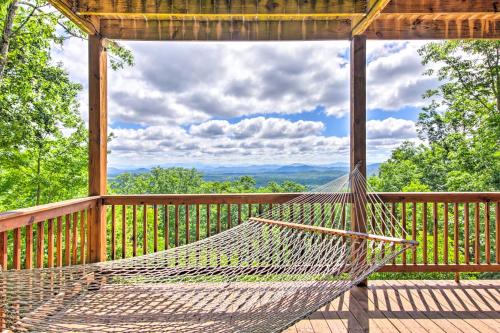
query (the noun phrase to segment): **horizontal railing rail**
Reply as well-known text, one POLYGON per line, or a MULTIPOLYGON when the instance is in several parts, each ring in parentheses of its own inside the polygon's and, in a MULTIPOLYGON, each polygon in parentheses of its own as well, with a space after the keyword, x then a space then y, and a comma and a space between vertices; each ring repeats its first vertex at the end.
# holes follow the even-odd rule
MULTIPOLYGON (((103 205, 106 216, 106 245, 107 259, 125 258, 163 250, 191 243, 223 231, 262 213, 276 205, 290 201, 303 193, 242 193, 236 194, 216 194, 110 195, 72 200, 15 211, 0 213, 0 264, 3 269, 16 269, 77 264, 87 262, 91 251, 89 223, 93 212, 103 205)), ((463 193, 428 193, 384 193, 368 194, 378 196, 394 218, 393 224, 406 231, 407 239, 418 241, 419 245, 415 250, 403 253, 391 263, 381 269, 387 272, 500 272, 500 245, 499 192, 463 193)))

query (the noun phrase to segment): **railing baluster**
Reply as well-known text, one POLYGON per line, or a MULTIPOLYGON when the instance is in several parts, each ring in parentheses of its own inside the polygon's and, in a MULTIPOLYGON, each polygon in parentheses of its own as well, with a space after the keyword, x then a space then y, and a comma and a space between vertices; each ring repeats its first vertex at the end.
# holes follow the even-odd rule
POLYGON ((196 204, 196 226, 195 233, 196 241, 199 241, 200 239, 200 205, 198 204, 196 204))
POLYGON ((470 229, 469 222, 469 203, 465 201, 464 206, 464 245, 465 249, 464 253, 465 257, 465 262, 466 264, 470 264, 470 247, 469 240, 470 236, 469 233, 470 229))
POLYGON ((164 246, 165 250, 168 250, 170 246, 170 213, 169 215, 170 209, 168 204, 164 206, 164 242, 165 242, 164 246))
POLYGON ((189 244, 190 240, 190 216, 189 218, 190 211, 189 206, 187 203, 185 206, 185 240, 186 244, 189 244))
POLYGON ((48 225, 47 229, 48 233, 48 248, 47 255, 48 253, 47 260, 47 264, 50 269, 54 266, 54 235, 53 224, 54 220, 53 219, 49 219, 48 221, 48 225))
POLYGON ((122 205, 122 237, 121 241, 122 247, 122 258, 126 258, 126 250, 127 246, 126 241, 126 235, 127 227, 126 229, 127 222, 126 224, 127 218, 126 205, 122 205))
POLYGON ((21 269, 21 228, 15 228, 14 231, 13 236, 14 240, 13 245, 13 265, 14 269, 18 270, 21 269))
MULTIPOLYGON (((395 226, 397 218, 396 207, 396 203, 392 202, 394 203, 391 203, 391 236, 394 237, 395 237, 395 226)), ((391 251, 395 252, 395 245, 394 242, 391 246, 391 251)), ((392 264, 396 264, 396 258, 394 258, 392 262, 392 264)))
POLYGON ((33 227, 30 223, 30 225, 26 226, 25 230, 26 234, 25 241, 26 241, 25 256, 26 254, 25 261, 25 268, 27 269, 31 269, 32 267, 33 244, 33 227))
POLYGON ((70 249, 71 241, 71 215, 67 214, 65 218, 65 262, 64 260, 65 265, 71 265, 71 247, 70 249))
POLYGON ((44 240, 44 222, 39 222, 38 221, 37 226, 36 253, 36 268, 43 268, 44 240))
POLYGON ((238 225, 240 225, 242 221, 242 209, 241 204, 239 204, 237 205, 238 213, 238 225))
POLYGON ((116 216, 115 205, 111 205, 111 260, 115 260, 116 242, 116 216))
POLYGON ((174 206, 175 210, 175 247, 178 247, 179 245, 179 206, 177 205, 174 206))
POLYGON ((423 221, 422 219, 423 227, 423 233, 422 237, 423 247, 423 263, 426 264, 428 263, 427 244, 427 202, 424 202, 423 205, 422 209, 423 221))
POLYGON ((229 230, 232 226, 231 215, 231 204, 227 204, 227 227, 229 230))
POLYGON ((73 215, 72 234, 72 262, 73 264, 77 264, 78 243, 78 212, 74 212, 73 215))
POLYGON ((434 264, 438 264, 438 204, 437 202, 433 202, 433 260, 434 264))
MULTIPOLYGON (((402 234, 404 239, 407 239, 407 230, 406 221, 407 217, 406 208, 406 202, 402 202, 402 228, 403 232, 402 234)), ((402 264, 405 265, 406 265, 407 261, 407 256, 406 251, 403 251, 402 256, 402 264)), ((373 216, 372 215, 372 220, 373 220, 373 216)), ((372 222, 373 225, 373 221, 372 222)))
MULTIPOLYGON (((417 203, 413 201, 412 206, 412 240, 416 241, 417 235, 417 203)), ((417 265, 417 249, 415 246, 412 251, 412 261, 413 265, 417 265)))
POLYGON ((474 260, 475 264, 479 264, 480 260, 480 243, 479 245, 480 237, 480 207, 479 202, 475 202, 475 234, 474 255, 474 260))
POLYGON ((495 216, 496 240, 495 244, 496 250, 496 263, 500 265, 500 202, 496 202, 495 209, 495 216))
POLYGON ((133 204, 132 226, 132 231, 133 253, 133 257, 137 256, 137 206, 133 204))
POLYGON ((85 236, 86 235, 85 230, 86 219, 86 215, 84 210, 83 210, 81 211, 80 212, 80 263, 83 264, 85 263, 85 247, 86 243, 85 236))
POLYGON ((448 202, 444 203, 444 226, 443 243, 444 241, 443 247, 444 257, 443 259, 445 264, 448 264, 448 240, 449 242, 448 226, 449 222, 448 217, 448 202))
POLYGON ((221 231, 221 204, 217 204, 216 227, 216 233, 220 233, 221 231))
POLYGON ((3 271, 7 270, 8 256, 8 250, 7 246, 8 240, 8 234, 5 230, 5 232, 0 232, 0 265, 3 271))
POLYGON ((490 264, 491 263, 491 259, 490 250, 491 252, 490 245, 490 211, 489 203, 485 201, 484 205, 485 209, 485 256, 486 264, 490 264))
POLYGON ((154 224, 153 228, 154 236, 154 241, 153 248, 154 252, 157 252, 158 250, 158 207, 155 203, 153 206, 154 218, 154 224))
POLYGON ((458 244, 459 220, 459 203, 455 203, 454 206, 454 260, 455 264, 459 264, 459 248, 458 244))
POLYGON ((143 246, 143 252, 144 256, 148 252, 147 245, 147 235, 148 237, 147 230, 147 206, 145 203, 143 206, 143 246))
POLYGON ((56 263, 57 267, 61 267, 62 265, 62 259, 63 255, 62 251, 62 239, 63 231, 62 216, 58 216, 60 217, 57 217, 57 227, 56 248, 56 263))
POLYGON ((210 204, 207 204, 206 217, 206 233, 207 237, 210 237, 210 221, 211 217, 210 208, 210 204))

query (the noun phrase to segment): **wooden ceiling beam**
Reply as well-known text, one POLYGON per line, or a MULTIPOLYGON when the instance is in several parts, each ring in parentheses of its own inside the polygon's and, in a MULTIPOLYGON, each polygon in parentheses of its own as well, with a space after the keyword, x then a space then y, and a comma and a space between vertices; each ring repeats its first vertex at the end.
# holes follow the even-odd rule
POLYGON ((71 5, 68 0, 47 0, 50 4, 64 15, 86 33, 92 35, 99 34, 99 18, 84 18, 76 13, 75 9, 71 5))
POLYGON ((383 9, 382 13, 393 14, 415 14, 419 13, 423 14, 440 13, 495 13, 500 11, 500 2, 497 0, 420 0, 416 1, 402 0, 391 0, 389 4, 383 9))
POLYGON ((441 15, 437 18, 430 15, 416 15, 404 16, 397 14, 382 14, 379 18, 372 23, 365 33, 369 39, 399 40, 426 39, 500 39, 500 14, 495 14, 471 18, 466 15, 441 15))
POLYGON ((277 21, 246 21, 242 20, 224 21, 197 21, 191 20, 145 21, 110 19, 101 19, 101 33, 108 38, 113 39, 138 40, 165 40, 188 41, 253 41, 334 40, 345 40, 349 38, 351 29, 350 20, 345 20, 277 21))
POLYGON ((366 0, 346 0, 340 1, 322 0, 310 1, 300 0, 296 1, 282 0, 260 0, 262 1, 234 0, 228 1, 222 0, 108 0, 78 0, 77 5, 76 12, 82 15, 95 15, 106 16, 111 14, 120 15, 153 16, 158 14, 162 15, 167 14, 183 14, 187 15, 206 14, 224 14, 228 15, 251 14, 313 14, 317 13, 326 14, 348 15, 353 14, 364 14, 366 11, 366 0))

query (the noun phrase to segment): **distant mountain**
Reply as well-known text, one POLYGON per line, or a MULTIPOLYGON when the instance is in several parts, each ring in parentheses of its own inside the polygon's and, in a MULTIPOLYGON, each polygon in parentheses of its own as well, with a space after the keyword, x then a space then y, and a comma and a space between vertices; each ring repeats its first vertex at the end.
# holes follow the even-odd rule
MULTIPOLYGON (((204 180, 209 181, 228 181, 235 180, 243 176, 250 176, 254 178, 258 186, 263 186, 272 181, 277 182, 282 182, 287 180, 296 182, 307 186, 312 187, 326 183, 345 174, 349 171, 349 165, 345 163, 338 163, 323 165, 312 165, 297 163, 288 165, 253 165, 231 166, 192 165, 186 164, 162 165, 162 167, 178 167, 195 168, 203 173, 204 180)), ((150 169, 146 168, 130 169, 108 168, 108 175, 111 179, 123 173, 127 172, 137 174, 148 172, 150 169)), ((381 163, 369 164, 367 170, 368 175, 372 175, 377 173, 381 163)))

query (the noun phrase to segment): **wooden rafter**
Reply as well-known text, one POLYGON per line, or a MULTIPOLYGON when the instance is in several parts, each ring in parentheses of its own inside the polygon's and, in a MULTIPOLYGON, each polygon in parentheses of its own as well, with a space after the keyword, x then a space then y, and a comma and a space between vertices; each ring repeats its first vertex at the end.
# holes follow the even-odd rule
POLYGON ((367 12, 365 16, 359 19, 353 19, 352 22, 353 27, 352 32, 352 36, 359 35, 363 34, 366 30, 380 14, 383 9, 387 6, 390 0, 370 0, 367 12))

